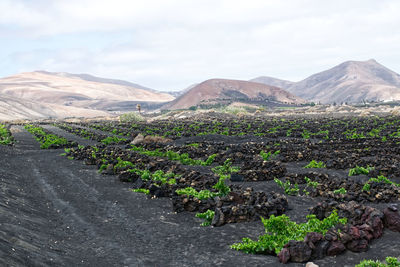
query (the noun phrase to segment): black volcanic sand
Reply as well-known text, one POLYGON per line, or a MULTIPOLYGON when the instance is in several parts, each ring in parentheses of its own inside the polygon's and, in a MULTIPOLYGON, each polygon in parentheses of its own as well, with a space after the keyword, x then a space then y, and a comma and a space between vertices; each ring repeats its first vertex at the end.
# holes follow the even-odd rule
MULTIPOLYGON (((40 150, 39 145, 30 134, 23 130, 13 134, 18 141, 14 147, 0 146, 0 177, 1 181, 0 208, 0 266, 285 266, 279 263, 277 257, 265 255, 250 255, 230 249, 230 245, 244 237, 255 238, 264 232, 261 222, 230 224, 214 228, 200 226, 201 220, 194 217, 193 213, 172 214, 172 206, 169 199, 149 199, 142 194, 130 192, 129 184, 119 182, 116 176, 109 176, 98 174, 95 166, 86 166, 80 161, 73 161, 61 156, 63 149, 51 150, 40 150)), ((364 258, 379 259, 383 260, 386 256, 398 256, 400 251, 400 234, 385 230, 384 237, 373 241, 369 250, 364 253, 347 252, 336 257, 328 257, 314 262, 320 266, 353 266, 364 258)), ((317 200, 310 198, 288 197, 291 209, 286 213, 297 221, 304 220, 306 209, 314 205, 317 200)), ((279 190, 272 180, 271 182, 245 183, 259 190, 279 190)), ((305 264, 288 263, 286 266, 304 266, 305 264)))

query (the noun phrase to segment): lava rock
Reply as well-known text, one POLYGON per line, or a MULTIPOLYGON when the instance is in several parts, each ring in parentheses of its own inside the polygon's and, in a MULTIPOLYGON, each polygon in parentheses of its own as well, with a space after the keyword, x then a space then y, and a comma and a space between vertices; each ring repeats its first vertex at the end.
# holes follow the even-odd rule
POLYGON ((133 183, 132 188, 135 189, 142 188, 146 185, 145 181, 144 181, 140 178, 138 179, 133 183))
POLYGON ((372 235, 373 233, 374 238, 378 238, 382 236, 383 235, 383 231, 384 227, 383 222, 380 217, 373 217, 371 225, 373 229, 372 235))
POLYGON ((221 209, 222 208, 216 208, 215 211, 213 219, 211 225, 214 226, 220 226, 224 224, 225 224, 225 216, 221 209))
POLYGON ((390 207, 386 208, 385 208, 383 212, 384 214, 384 225, 388 228, 393 231, 400 232, 400 215, 396 208, 390 207))
POLYGON ((311 257, 313 259, 320 259, 324 258, 327 254, 327 250, 330 245, 330 242, 326 240, 322 240, 313 245, 316 247, 313 249, 311 257))
POLYGON ((278 257, 279 261, 284 264, 286 264, 290 259, 290 253, 288 248, 284 248, 279 252, 278 257))
POLYGON ((231 175, 230 181, 231 180, 233 182, 243 182, 245 180, 243 175, 238 174, 234 173, 232 174, 231 175))
POLYGON ((363 252, 367 251, 369 247, 368 246, 368 241, 364 239, 360 239, 356 240, 353 240, 347 243, 346 246, 348 250, 355 252, 363 252))
POLYGON ((160 187, 153 184, 149 187, 149 194, 156 197, 162 197, 166 196, 166 194, 164 190, 160 187))
POLYGON ((322 239, 323 239, 323 235, 319 233, 313 232, 309 233, 308 232, 304 240, 311 249, 313 249, 315 248, 315 244, 322 239))
POLYGON ((138 134, 133 140, 131 143, 132 145, 136 145, 142 143, 144 140, 144 136, 142 134, 138 134))
POLYGON ((293 240, 288 243, 288 247, 290 256, 290 260, 293 262, 305 262, 309 260, 311 258, 312 250, 305 242, 301 241, 293 241, 293 240))
POLYGON ((332 241, 328 249, 327 250, 327 255, 329 256, 333 256, 338 255, 345 251, 346 249, 343 243, 342 243, 338 241, 332 241))
POLYGON ((140 176, 135 173, 130 172, 126 171, 121 173, 118 175, 119 180, 122 182, 135 182, 140 176))
POLYGON ((114 173, 114 166, 113 164, 109 164, 106 169, 102 172, 102 174, 113 175, 114 173))

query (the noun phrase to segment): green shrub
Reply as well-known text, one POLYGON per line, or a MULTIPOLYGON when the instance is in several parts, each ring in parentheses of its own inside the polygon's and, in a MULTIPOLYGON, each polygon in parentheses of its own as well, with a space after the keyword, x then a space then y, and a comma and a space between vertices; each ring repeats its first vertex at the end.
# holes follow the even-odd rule
POLYGON ((219 194, 219 196, 226 196, 231 191, 229 186, 226 185, 225 182, 226 179, 230 179, 230 175, 220 175, 220 177, 218 181, 213 187, 214 189, 218 190, 219 194))
POLYGON ((9 145, 13 143, 14 141, 14 140, 10 132, 7 130, 6 125, 2 124, 0 124, 0 145, 9 145))
POLYGON ((326 167, 325 163, 321 161, 319 162, 318 162, 314 160, 312 160, 309 164, 304 167, 305 168, 326 168, 326 167))
POLYGON ((348 191, 344 188, 340 188, 338 189, 333 191, 334 194, 346 194, 347 192, 348 191))
POLYGON ((279 155, 280 151, 281 150, 278 150, 273 153, 271 151, 267 152, 267 153, 261 150, 260 153, 260 155, 263 159, 265 161, 271 160, 275 158, 279 155))
POLYGON ((128 113, 122 114, 120 117, 120 122, 127 123, 143 121, 145 120, 143 116, 142 116, 138 113, 134 112, 130 112, 128 113))
POLYGON ((200 225, 203 226, 207 226, 211 225, 211 223, 215 214, 215 212, 211 210, 207 210, 206 212, 201 213, 197 213, 195 216, 198 218, 204 219, 204 222, 200 225))
POLYGON ((143 193, 149 195, 149 190, 148 189, 140 188, 138 189, 132 189, 133 192, 143 193))
POLYGON ((400 184, 398 184, 392 181, 386 177, 382 175, 381 175, 376 178, 370 178, 364 185, 362 190, 365 191, 369 191, 370 189, 370 184, 374 182, 377 183, 383 183, 393 185, 399 187, 400 187, 400 184))
POLYGON ((208 166, 212 164, 217 154, 213 154, 208 157, 206 161, 198 160, 190 158, 188 153, 184 153, 180 154, 180 153, 169 150, 165 152, 159 151, 158 149, 154 150, 147 150, 142 147, 140 147, 132 145, 130 149, 128 150, 132 150, 145 155, 153 157, 165 157, 169 159, 169 160, 178 161, 185 165, 193 165, 208 166))
POLYGON ((292 186, 292 185, 289 180, 284 183, 280 180, 276 178, 274 180, 280 187, 284 189, 285 193, 285 194, 290 195, 294 195, 292 196, 298 195, 299 189, 298 185, 297 183, 292 186))
POLYGON ((325 234, 330 229, 339 224, 347 224, 347 218, 339 218, 336 209, 326 218, 322 220, 317 219, 315 215, 307 215, 308 222, 299 224, 290 220, 288 216, 284 215, 278 216, 271 215, 270 219, 261 218, 265 229, 265 234, 259 237, 260 238, 256 241, 249 238, 243 238, 241 243, 235 243, 230 247, 237 250, 241 250, 247 253, 274 253, 278 254, 287 243, 292 240, 303 241, 307 233, 314 232, 325 234))
POLYGON ((311 178, 305 177, 305 181, 306 181, 308 187, 318 188, 317 187, 321 184, 315 181, 313 181, 310 179, 311 178))
POLYGON ((53 134, 49 134, 44 131, 43 128, 34 126, 34 125, 27 124, 24 127, 27 131, 34 135, 36 140, 41 143, 40 149, 47 149, 52 145, 57 145, 55 146, 62 145, 67 145, 68 141, 64 138, 63 137, 59 137, 53 134))
POLYGON ((239 167, 233 166, 232 165, 232 161, 229 157, 228 159, 226 159, 223 165, 217 166, 213 168, 212 169, 213 172, 219 175, 222 175, 234 173, 239 171, 240 170, 239 167))
POLYGON ((197 190, 191 187, 185 187, 187 188, 175 190, 178 195, 183 195, 192 196, 200 200, 204 200, 218 196, 218 193, 212 192, 208 190, 202 190, 198 192, 197 190))
POLYGON ((106 145, 114 144, 118 144, 118 143, 127 141, 127 139, 114 136, 110 136, 108 137, 107 137, 101 140, 102 143, 106 145))
POLYGON ((356 165, 356 167, 349 170, 349 172, 348 176, 354 176, 362 174, 366 175, 369 174, 370 171, 374 169, 374 167, 367 166, 366 168, 362 167, 356 165))
POLYGON ((393 257, 386 257, 385 262, 386 260, 386 264, 381 262, 377 260, 376 261, 370 260, 364 260, 362 261, 354 267, 400 267, 400 262, 397 258, 393 257))

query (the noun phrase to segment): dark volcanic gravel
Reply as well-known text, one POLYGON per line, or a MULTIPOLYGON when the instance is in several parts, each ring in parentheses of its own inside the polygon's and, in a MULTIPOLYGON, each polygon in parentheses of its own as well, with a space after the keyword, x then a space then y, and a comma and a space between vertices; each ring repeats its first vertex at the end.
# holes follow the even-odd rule
MULTIPOLYGON (((116 176, 98 174, 95 166, 86 166, 80 161, 69 160, 65 157, 59 156, 64 150, 40 150, 39 145, 28 133, 23 130, 13 136, 19 141, 14 147, 0 146, 0 266, 7 266, 305 266, 293 263, 285 265, 279 263, 277 257, 260 255, 250 255, 229 249, 229 245, 246 237, 255 238, 264 232, 261 222, 231 224, 216 228, 200 226, 201 220, 194 217, 193 213, 173 214, 170 200, 165 198, 149 200, 145 195, 131 192, 128 184, 119 182, 116 176)), ((353 253, 349 252, 334 258, 329 257, 315 262, 321 266, 353 266, 364 258, 383 259, 387 256, 398 256, 400 249, 400 233, 394 233, 386 230, 383 237, 373 242, 370 250, 364 253, 353 253)), ((308 204, 300 201, 290 203, 293 209, 289 212, 303 214, 308 204)))

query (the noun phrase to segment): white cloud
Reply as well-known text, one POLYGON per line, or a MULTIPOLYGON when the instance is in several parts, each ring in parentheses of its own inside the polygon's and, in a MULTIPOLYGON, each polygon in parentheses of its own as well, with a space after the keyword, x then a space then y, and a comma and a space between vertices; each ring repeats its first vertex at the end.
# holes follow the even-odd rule
POLYGON ((134 1, 124 0, 80 0, 58 1, 42 0, 32 1, 0 0, 0 36, 12 41, 0 50, 0 56, 7 59, 2 64, 2 69, 16 69, 7 65, 12 63, 25 70, 44 69, 52 71, 85 72, 102 76, 126 79, 159 89, 180 89, 207 78, 220 77, 248 79, 261 75, 268 75, 286 79, 298 80, 346 60, 363 60, 374 58, 399 72, 400 22, 400 1, 392 0, 381 1, 353 0, 325 1, 309 0, 287 1, 273 1, 251 0, 247 1, 225 0, 218 1, 162 0, 134 1), (30 47, 33 41, 36 47, 30 47))

